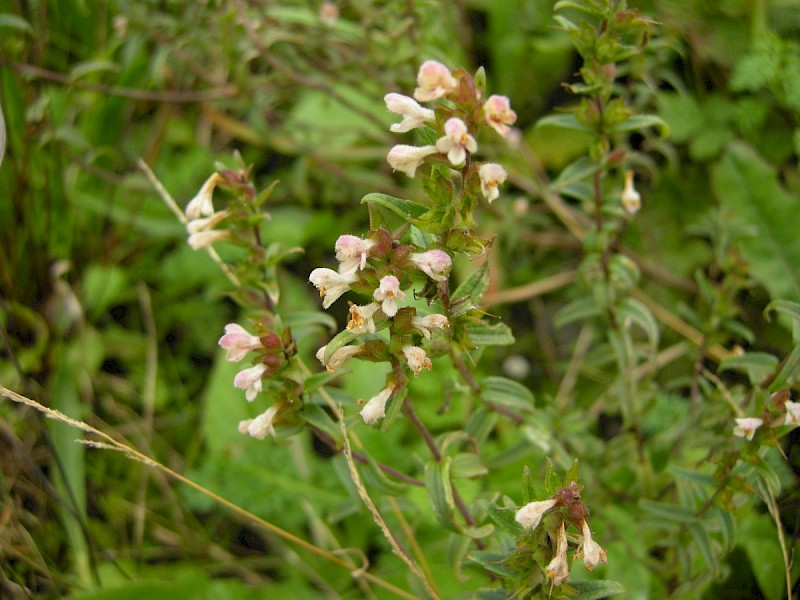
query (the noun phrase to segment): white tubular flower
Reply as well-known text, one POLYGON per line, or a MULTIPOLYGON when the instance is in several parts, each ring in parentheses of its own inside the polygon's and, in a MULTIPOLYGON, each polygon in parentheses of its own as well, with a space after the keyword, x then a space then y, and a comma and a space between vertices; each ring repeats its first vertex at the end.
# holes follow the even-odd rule
POLYGON ((327 268, 317 268, 312 271, 309 277, 310 282, 319 289, 320 295, 323 299, 323 308, 327 309, 341 296, 350 289, 350 285, 356 281, 357 277, 355 271, 344 273, 340 273, 327 268))
POLYGON ((556 541, 557 546, 555 555, 551 561, 547 566, 545 570, 548 578, 554 586, 559 586, 569 577, 569 568, 567 560, 567 538, 564 523, 562 523, 558 531, 556 541))
POLYGON ((510 131, 510 126, 516 122, 517 116, 515 112, 511 109, 509 100, 506 96, 492 95, 487 100, 483 106, 483 110, 486 121, 497 133, 505 137, 510 131))
POLYGON ((374 302, 364 306, 359 306, 354 304, 350 306, 350 317, 346 328, 357 334, 370 333, 375 333, 376 327, 373 316, 380 308, 380 304, 374 302))
POLYGON ((432 145, 419 147, 407 145, 395 145, 389 152, 387 156, 387 160, 391 167, 396 171, 400 171, 413 178, 417 169, 422 163, 427 156, 437 153, 437 147, 432 145))
POLYGON ((252 335, 239 325, 234 323, 230 323, 225 326, 225 334, 219 339, 218 344, 227 351, 226 360, 234 362, 240 361, 248 352, 262 348, 260 337, 252 335))
POLYGON ((245 395, 248 402, 252 402, 258 393, 262 392, 262 377, 266 370, 265 364, 259 364, 238 372, 234 379, 234 387, 245 390, 245 395))
POLYGON ((386 405, 392 394, 394 389, 394 385, 388 385, 368 401, 362 409, 360 413, 365 423, 372 424, 385 417, 385 411, 386 405))
POLYGON ((442 153, 446 153, 451 164, 455 166, 463 163, 466 159, 467 152, 473 153, 477 151, 477 144, 474 137, 468 133, 467 125, 460 118, 452 117, 446 122, 444 128, 445 136, 436 141, 436 149, 442 153))
POLYGON ((582 522, 583 539, 580 546, 575 554, 575 558, 583 558, 586 569, 592 571, 598 564, 607 563, 607 552, 597 543, 592 538, 591 531, 586 520, 582 522))
POLYGON ((346 360, 362 352, 363 350, 360 346, 346 345, 334 351, 329 358, 327 363, 324 362, 324 358, 327 347, 327 345, 320 348, 316 353, 316 357, 328 372, 332 373, 346 362, 346 360))
POLYGON ((188 234, 192 234, 212 230, 219 223, 230 215, 230 211, 224 210, 213 213, 211 216, 204 218, 199 218, 188 221, 186 226, 188 234))
POLYGON ((402 351, 405 357, 408 366, 413 372, 416 378, 423 369, 432 370, 432 364, 424 349, 411 345, 407 345, 402 348, 402 351))
POLYGON ((214 212, 212 197, 213 192, 217 184, 222 180, 222 176, 218 173, 214 173, 206 180, 197 194, 187 205, 185 209, 185 215, 190 220, 194 220, 204 216, 211 216, 214 212))
POLYGON ((623 191, 621 195, 621 203, 624 209, 628 214, 632 215, 639 211, 641 207, 641 197, 634 187, 634 174, 632 170, 627 170, 625 173, 625 183, 623 191))
POLYGON ((384 99, 388 110, 396 114, 403 116, 403 120, 399 123, 391 125, 390 131, 397 133, 403 133, 422 126, 427 121, 432 121, 436 118, 434 111, 423 107, 412 98, 398 93, 390 93, 385 95, 384 99))
POLYGON ((446 95, 456 90, 458 86, 458 82, 447 67, 438 61, 432 60, 427 60, 420 67, 417 78, 418 87, 414 90, 414 97, 417 101, 424 102, 431 101, 446 95))
POLYGON ((763 420, 759 418, 735 418, 736 424, 734 428, 733 434, 738 437, 743 437, 750 441, 752 440, 757 429, 763 424, 763 420))
POLYGON ((335 246, 336 258, 340 263, 339 273, 346 273, 365 268, 369 250, 374 246, 375 242, 368 239, 364 239, 351 235, 342 235, 337 240, 335 246))
POLYGON ((515 521, 525 528, 536 528, 539 524, 544 514, 556 505, 557 500, 551 498, 547 500, 531 502, 520 508, 515 515, 515 521))
POLYGON ((452 265, 452 261, 449 255, 443 250, 431 250, 420 253, 412 253, 409 258, 416 268, 420 269, 430 277, 436 281, 442 282, 447 280, 452 265))
POLYGON ((241 421, 238 426, 239 433, 248 434, 257 439, 262 440, 268 435, 275 436, 275 432, 273 424, 274 418, 278 411, 278 407, 273 405, 260 415, 254 419, 250 419, 241 421))
POLYGON ((397 301, 405 300, 406 294, 401 290, 399 282, 396 277, 390 275, 384 277, 380 280, 379 287, 373 291, 373 295, 374 299, 381 304, 381 308, 388 317, 394 317, 398 310, 397 301))
POLYGON ((507 180, 507 174, 505 170, 501 165, 494 163, 485 163, 479 167, 478 172, 481 185, 481 190, 484 196, 490 203, 499 196, 499 186, 507 180))
POLYGON ((786 412, 784 425, 790 425, 795 426, 800 425, 800 403, 796 402, 788 401, 785 404, 785 408, 786 412))
POLYGON ((226 241, 232 239, 232 232, 225 230, 220 231, 214 230, 209 230, 207 231, 199 231, 190 235, 188 239, 188 243, 192 249, 197 250, 204 249, 219 241, 226 241))
POLYGON ((412 317, 412 325, 427 339, 431 339, 432 331, 434 329, 448 328, 450 325, 449 321, 445 315, 434 313, 423 317, 416 316, 412 317))

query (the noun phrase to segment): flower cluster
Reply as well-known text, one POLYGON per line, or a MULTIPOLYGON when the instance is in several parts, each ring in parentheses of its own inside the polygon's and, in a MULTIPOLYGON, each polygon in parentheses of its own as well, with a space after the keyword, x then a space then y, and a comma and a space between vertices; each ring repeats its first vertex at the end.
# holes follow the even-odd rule
MULTIPOLYGON (((244 390, 247 401, 252 403, 263 388, 263 380, 265 376, 279 368, 286 358, 281 339, 276 333, 266 332, 259 336, 251 334, 243 327, 235 323, 231 323, 225 326, 225 333, 217 343, 227 352, 226 359, 233 362, 239 362, 252 352, 257 353, 253 366, 239 370, 234 379, 234 387, 244 390)), ((273 405, 256 418, 239 422, 239 431, 250 435, 258 439, 263 439, 268 435, 275 435, 273 422, 279 410, 279 405, 273 405)))
POLYGON ((776 399, 777 418, 769 418, 775 416, 767 410, 759 417, 741 417, 735 419, 735 424, 733 431, 734 436, 745 438, 748 441, 752 441, 756 434, 757 430, 765 424, 766 419, 770 419, 770 426, 788 426, 795 427, 800 426, 800 402, 795 402, 788 400, 784 400, 779 391, 773 398, 776 399))
POLYGON ((189 234, 188 244, 195 250, 207 248, 215 242, 231 239, 232 235, 229 230, 218 230, 214 228, 230 215, 228 210, 215 211, 212 198, 215 188, 224 178, 216 172, 206 180, 197 194, 187 205, 185 209, 185 214, 187 218, 187 230, 189 234))
MULTIPOLYGON (((419 270, 438 285, 447 281, 452 265, 450 254, 440 249, 419 250, 415 246, 399 244, 386 229, 378 229, 365 238, 349 235, 341 235, 335 243, 335 255, 339 265, 338 270, 318 268, 311 272, 309 280, 319 291, 325 310, 348 291, 354 290, 369 296, 370 300, 367 304, 350 304, 347 328, 363 344, 351 343, 331 348, 327 345, 320 348, 315 356, 329 372, 334 372, 351 358, 379 361, 388 360, 395 368, 402 364, 416 377, 422 370, 433 368, 426 350, 413 341, 417 335, 429 341, 433 331, 448 328, 449 322, 445 315, 436 313, 418 317, 415 307, 404 306, 412 283, 408 273, 413 270, 419 270), (389 329, 389 342, 376 335, 379 329, 389 329)), ((400 386, 400 377, 390 374, 385 387, 362 407, 361 415, 366 423, 372 424, 383 418, 388 401, 400 386)))
POLYGON ((391 126, 391 132, 402 133, 425 126, 431 127, 441 135, 434 144, 424 146, 396 145, 388 152, 387 160, 394 170, 402 172, 414 178, 417 168, 430 157, 443 155, 452 167, 464 167, 465 178, 473 172, 479 177, 481 193, 490 202, 499 196, 498 186, 506 180, 507 174, 501 165, 494 163, 483 163, 472 169, 471 157, 479 148, 473 133, 480 125, 487 125, 503 137, 508 136, 517 117, 506 96, 493 95, 484 100, 471 77, 461 70, 453 73, 444 65, 436 61, 428 60, 420 66, 413 98, 396 93, 389 93, 384 98, 388 110, 402 117, 402 121, 391 126), (445 99, 450 103, 438 103, 435 110, 421 106, 418 102, 430 102, 445 99))
POLYGON ((575 483, 560 489, 550 499, 530 502, 516 511, 515 520, 527 530, 535 530, 540 524, 547 513, 553 515, 552 521, 546 529, 548 537, 556 544, 552 558, 545 568, 545 572, 552 585, 561 585, 569 576, 567 527, 571 524, 580 530, 578 547, 572 558, 583 559, 585 567, 590 570, 607 561, 607 553, 593 538, 587 519, 589 510, 580 500, 579 487, 575 483))

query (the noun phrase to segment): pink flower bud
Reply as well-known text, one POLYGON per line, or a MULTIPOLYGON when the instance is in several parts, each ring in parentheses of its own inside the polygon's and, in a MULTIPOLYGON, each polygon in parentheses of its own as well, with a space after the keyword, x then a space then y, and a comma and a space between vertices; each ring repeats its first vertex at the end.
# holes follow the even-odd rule
POLYGON ((225 334, 219 339, 218 344, 223 348, 227 350, 226 360, 234 362, 240 361, 248 352, 262 348, 262 345, 259 337, 252 335, 239 325, 234 323, 225 325, 225 334))
POLYGON ((458 82, 453 76, 448 68, 440 62, 432 60, 428 60, 422 64, 418 72, 417 80, 418 86, 414 92, 414 98, 421 102, 434 100, 455 91, 458 86, 458 82))
POLYGON ((486 121, 496 132, 503 136, 507 135, 510 129, 509 126, 514 124, 517 118, 516 113, 511 109, 509 100, 506 96, 492 95, 487 100, 483 106, 483 110, 486 121))
POLYGON ((452 264, 450 256, 442 250, 432 250, 421 253, 413 253, 409 257, 414 266, 426 273, 430 277, 436 281, 445 281, 449 275, 452 264))

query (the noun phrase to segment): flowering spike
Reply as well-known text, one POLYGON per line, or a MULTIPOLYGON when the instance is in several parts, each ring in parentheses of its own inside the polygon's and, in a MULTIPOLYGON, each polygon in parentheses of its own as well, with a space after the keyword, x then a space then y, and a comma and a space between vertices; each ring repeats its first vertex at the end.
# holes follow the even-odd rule
POLYGON ((440 62, 433 60, 427 60, 420 67, 417 78, 418 87, 414 90, 414 97, 417 101, 424 102, 434 100, 444 96, 456 90, 459 84, 448 68, 440 62))
POLYGON ((425 108, 420 105, 412 98, 396 93, 388 93, 384 98, 388 110, 404 117, 400 123, 394 124, 390 127, 390 131, 397 133, 403 133, 422 126, 427 121, 432 121, 436 118, 433 110, 425 108))
POLYGON ((452 117, 446 122, 444 128, 445 136, 436 141, 436 148, 439 152, 447 154, 448 159, 452 165, 456 166, 462 163, 466 160, 467 152, 472 153, 477 152, 477 144, 474 137, 469 134, 466 124, 460 118, 452 117))
POLYGON ((507 174, 505 170, 501 165, 494 163, 486 163, 479 167, 478 172, 481 184, 481 190, 484 196, 490 203, 499 196, 499 186, 507 180, 507 174))

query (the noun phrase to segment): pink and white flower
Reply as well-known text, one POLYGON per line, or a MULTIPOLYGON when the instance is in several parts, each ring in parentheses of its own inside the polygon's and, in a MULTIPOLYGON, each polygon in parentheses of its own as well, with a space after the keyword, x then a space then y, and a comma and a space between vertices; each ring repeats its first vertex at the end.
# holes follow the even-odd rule
POLYGON ((438 61, 432 60, 428 60, 421 65, 417 76, 418 87, 414 90, 414 98, 418 101, 425 102, 437 99, 446 95, 456 90, 458 86, 458 82, 447 67, 438 61))
POLYGON ((273 405, 260 415, 253 419, 244 420, 239 422, 238 429, 240 433, 247 434, 257 439, 262 440, 268 435, 275 436, 275 432, 273 422, 275 416, 279 410, 278 406, 273 405))
POLYGON ((262 379, 267 367, 263 364, 258 364, 252 367, 247 368, 237 373, 234 379, 234 387, 245 390, 245 395, 248 402, 252 402, 255 398, 262 390, 262 379))
POLYGON ((432 364, 424 349, 411 345, 407 345, 402 348, 407 364, 416 377, 423 369, 432 370, 432 364))
POLYGON ((316 357, 328 372, 332 373, 343 365, 346 361, 348 359, 362 352, 363 350, 360 346, 348 345, 343 346, 333 352, 326 363, 324 359, 327 347, 326 345, 317 350, 316 357))
POLYGON ((422 317, 418 316, 412 317, 412 324, 426 339, 430 339, 432 334, 432 330, 437 329, 448 328, 450 325, 449 321, 445 315, 434 313, 422 317))
POLYGON ((357 276, 355 271, 344 273, 340 273, 327 268, 317 268, 312 271, 309 277, 310 282, 319 289, 320 295, 323 299, 323 308, 327 309, 340 297, 349 290, 351 285, 356 281, 357 276))
POLYGON ((206 180, 197 194, 187 205, 185 209, 185 215, 190 220, 194 220, 204 216, 211 216, 214 212, 212 197, 215 187, 223 179, 220 174, 215 172, 206 180))
POLYGON ((507 174, 505 170, 501 165, 494 163, 485 163, 479 167, 478 172, 481 184, 481 190, 484 196, 490 203, 499 196, 499 186, 507 180, 507 174))
POLYGON ((586 569, 591 571, 599 564, 607 562, 607 552, 596 542, 592 539, 592 535, 587 521, 583 520, 582 525, 583 538, 574 558, 583 558, 586 569))
POLYGON ((621 195, 621 203, 624 209, 628 214, 632 215, 639 211, 641 207, 641 197, 634 187, 634 175, 633 171, 629 170, 625 172, 625 183, 623 191, 621 195))
POLYGON ((736 437, 743 437, 750 441, 752 440, 758 428, 763 425, 763 419, 749 417, 747 418, 735 418, 736 424, 733 432, 736 437))
POLYGON ((337 240, 335 245, 336 259, 340 262, 339 273, 346 273, 365 268, 370 248, 371 249, 375 244, 374 240, 364 239, 351 235, 342 235, 337 240))
POLYGON ((234 362, 238 362, 248 353, 263 347, 259 337, 251 334, 238 324, 230 323, 225 326, 225 334, 219 339, 218 344, 227 351, 226 360, 234 362))
POLYGON ((347 324, 347 328, 356 334, 371 333, 375 333, 376 327, 374 320, 374 315, 380 308, 380 304, 374 302, 367 305, 361 306, 353 304, 350 307, 350 318, 347 324))
POLYGON ((483 110, 486 121, 496 132, 505 137, 509 132, 510 126, 516 122, 517 116, 515 112, 511 109, 509 100, 506 96, 492 95, 487 100, 483 106, 483 110))
POLYGON ((422 126, 426 122, 435 120, 435 114, 433 110, 423 107, 412 98, 398 93, 390 93, 385 95, 384 99, 388 110, 403 117, 402 122, 391 125, 390 131, 398 133, 403 133, 422 126))
POLYGON ((556 505, 557 500, 551 498, 547 500, 531 502, 522 507, 516 512, 515 519, 517 523, 526 528, 536 528, 539 524, 544 514, 556 505))
POLYGON ((392 394, 394 389, 394 385, 388 385, 369 400, 362 409, 360 413, 365 423, 372 424, 385 417, 385 411, 386 405, 392 394))
POLYGON ((467 152, 473 153, 477 151, 477 144, 474 137, 469 134, 466 124, 460 118, 452 117, 446 122, 444 128, 445 136, 436 141, 436 148, 439 152, 447 154, 448 159, 453 166, 458 165, 462 163, 466 160, 467 152))
POLYGON ((400 171, 413 178, 417 169, 422 163, 427 156, 437 153, 437 147, 431 145, 419 147, 400 144, 402 145, 395 145, 389 152, 387 156, 387 160, 391 167, 396 171, 400 171))
POLYGON ((788 401, 785 404, 785 409, 786 411, 784 425, 790 425, 795 426, 800 425, 800 403, 796 402, 788 401))
POLYGON ((391 275, 381 278, 378 288, 374 290, 373 295, 374 299, 381 304, 381 308, 388 317, 394 317, 398 310, 397 301, 405 300, 406 294, 401 290, 399 280, 395 277, 391 275))
POLYGON ((452 261, 450 257, 445 251, 436 249, 420 253, 412 253, 409 258, 416 268, 420 269, 430 277, 436 281, 442 282, 447 280, 452 265, 452 261))

